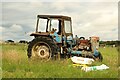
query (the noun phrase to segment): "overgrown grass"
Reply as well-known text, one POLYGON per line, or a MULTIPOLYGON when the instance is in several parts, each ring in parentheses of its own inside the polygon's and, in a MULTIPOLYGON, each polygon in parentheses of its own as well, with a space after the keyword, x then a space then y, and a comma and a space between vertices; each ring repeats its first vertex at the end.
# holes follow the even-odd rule
POLYGON ((104 48, 100 48, 101 53, 102 53, 104 58, 103 62, 99 62, 97 61, 92 64, 93 65, 98 65, 105 64, 110 67, 108 70, 96 71, 85 72, 83 71, 78 67, 74 67, 73 68, 72 63, 70 59, 60 60, 52 61, 54 60, 52 60, 48 62, 40 62, 39 60, 35 60, 29 61, 27 57, 27 45, 21 44, 13 45, 7 44, 1 45, 2 47, 2 77, 5 78, 117 78, 118 76, 118 55, 117 48, 108 47, 104 48))

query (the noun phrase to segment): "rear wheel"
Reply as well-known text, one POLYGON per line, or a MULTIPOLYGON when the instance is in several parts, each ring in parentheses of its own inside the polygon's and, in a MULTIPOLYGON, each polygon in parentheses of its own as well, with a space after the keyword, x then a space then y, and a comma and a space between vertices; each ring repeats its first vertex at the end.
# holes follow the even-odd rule
POLYGON ((27 52, 28 50, 28 55, 27 53, 28 57, 28 58, 35 57, 36 57, 44 61, 47 61, 54 57, 54 56, 57 52, 57 46, 51 38, 47 37, 38 37, 34 39, 33 39, 29 45, 28 48, 27 52))

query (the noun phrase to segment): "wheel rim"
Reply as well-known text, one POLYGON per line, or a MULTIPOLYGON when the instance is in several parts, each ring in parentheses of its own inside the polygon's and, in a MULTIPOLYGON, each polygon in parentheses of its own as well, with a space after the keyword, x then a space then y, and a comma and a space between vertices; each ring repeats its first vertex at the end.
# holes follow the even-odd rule
POLYGON ((38 42, 40 43, 37 43, 33 46, 32 51, 32 56, 34 57, 38 57, 39 59, 47 61, 50 60, 51 56, 51 49, 49 45, 47 43, 43 42, 38 42))

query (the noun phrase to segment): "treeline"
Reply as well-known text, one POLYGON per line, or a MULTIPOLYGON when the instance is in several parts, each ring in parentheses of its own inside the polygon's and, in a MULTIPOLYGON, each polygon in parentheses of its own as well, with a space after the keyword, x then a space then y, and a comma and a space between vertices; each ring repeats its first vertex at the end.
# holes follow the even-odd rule
POLYGON ((4 43, 21 43, 28 44, 29 42, 25 40, 21 40, 18 42, 13 41, 15 40, 8 40, 6 41, 1 42, 4 43))
POLYGON ((113 46, 120 46, 120 41, 101 41, 99 42, 100 46, 105 46, 106 45, 111 46, 115 45, 113 46))

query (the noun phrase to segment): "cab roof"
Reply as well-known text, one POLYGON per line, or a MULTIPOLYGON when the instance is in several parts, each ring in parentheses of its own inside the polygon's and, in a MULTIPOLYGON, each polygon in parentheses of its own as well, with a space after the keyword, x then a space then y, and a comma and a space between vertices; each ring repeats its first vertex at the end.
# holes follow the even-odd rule
POLYGON ((49 18, 58 19, 71 20, 71 17, 59 15, 37 15, 38 18, 49 19, 49 18))

